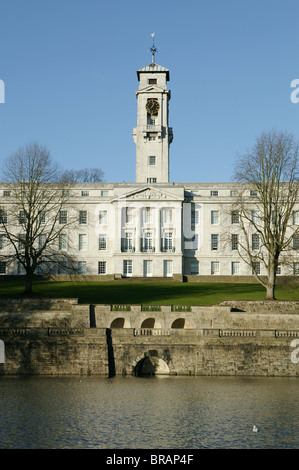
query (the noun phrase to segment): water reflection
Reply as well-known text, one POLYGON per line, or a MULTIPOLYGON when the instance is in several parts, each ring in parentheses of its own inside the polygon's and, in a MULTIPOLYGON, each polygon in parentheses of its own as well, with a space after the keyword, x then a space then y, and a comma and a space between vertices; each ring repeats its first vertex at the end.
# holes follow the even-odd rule
POLYGON ((142 448, 155 449, 240 448, 298 448, 299 440, 298 401, 299 381, 295 378, 267 378, 203 377, 128 377, 88 377, 84 378, 52 377, 0 378, 0 448, 142 448), (253 424, 258 425, 259 433, 252 433, 253 424))

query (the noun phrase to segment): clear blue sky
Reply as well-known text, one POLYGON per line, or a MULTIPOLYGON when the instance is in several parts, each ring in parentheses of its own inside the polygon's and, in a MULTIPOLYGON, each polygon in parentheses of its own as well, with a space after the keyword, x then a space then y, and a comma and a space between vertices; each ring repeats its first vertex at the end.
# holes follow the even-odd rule
POLYGON ((275 129, 292 132, 299 141, 299 105, 291 102, 291 81, 299 77, 299 0, 149 0, 0 0, 0 78, 5 82, 5 103, 0 105, 0 161, 22 146, 34 140, 48 147, 54 158, 65 168, 101 167, 105 173, 105 182, 135 182, 135 145, 132 138, 132 130, 136 125, 137 100, 134 93, 138 87, 136 70, 150 63, 151 33, 156 33, 157 63, 170 69, 170 124, 173 128, 174 138, 170 152, 170 179, 174 182, 195 182, 230 181, 236 155, 247 151, 261 132, 275 129))

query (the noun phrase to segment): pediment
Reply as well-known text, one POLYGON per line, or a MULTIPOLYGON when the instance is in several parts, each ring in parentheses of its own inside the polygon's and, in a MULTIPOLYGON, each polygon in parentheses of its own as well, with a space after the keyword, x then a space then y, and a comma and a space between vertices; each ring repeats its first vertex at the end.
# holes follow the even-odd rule
POLYGON ((117 200, 142 201, 148 200, 159 201, 181 201, 184 199, 179 196, 157 188, 152 186, 148 186, 141 188, 122 195, 117 200))
POLYGON ((164 93, 166 90, 162 88, 157 86, 158 85, 149 85, 135 92, 138 94, 139 93, 164 93))

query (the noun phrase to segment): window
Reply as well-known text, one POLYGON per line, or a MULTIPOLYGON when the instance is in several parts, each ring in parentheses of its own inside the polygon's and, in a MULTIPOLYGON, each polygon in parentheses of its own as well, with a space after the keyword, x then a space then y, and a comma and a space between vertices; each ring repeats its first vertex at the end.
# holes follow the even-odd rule
POLYGON ((59 212, 59 224, 66 224, 67 222, 67 211, 65 210, 63 210, 59 212))
POLYGON ((106 234, 100 234, 99 237, 99 250, 106 250, 107 248, 107 243, 106 234))
POLYGON ((280 275, 281 273, 281 265, 278 265, 276 268, 276 275, 280 275))
POLYGON ((211 224, 219 224, 219 211, 212 210, 211 213, 211 224))
POLYGON ((123 272, 125 277, 132 276, 133 268, 133 264, 132 260, 124 260, 123 265, 123 272))
POLYGON ((151 277, 153 274, 153 264, 152 260, 145 260, 144 263, 144 277, 151 277))
POLYGON ((101 197, 105 197, 109 196, 109 191, 107 190, 102 190, 101 193, 101 197))
POLYGON ((4 234, 0 234, 0 249, 1 251, 4 247, 4 234))
POLYGON ((147 183, 157 183, 157 178, 153 177, 149 178, 147 178, 147 183))
POLYGON ((253 223, 258 223, 259 221, 260 216, 258 211, 252 211, 251 214, 251 219, 253 223))
POLYGON ((164 233, 163 246, 163 251, 173 251, 173 233, 171 232, 166 232, 164 233))
POLYGON ((151 252, 155 250, 153 250, 152 239, 152 233, 150 232, 146 232, 144 233, 143 244, 143 251, 147 252, 151 252))
POLYGON ((211 264, 211 275, 219 275, 220 271, 220 266, 218 261, 212 261, 211 264))
POLYGON ((67 264, 67 262, 63 260, 58 263, 58 273, 59 275, 63 275, 68 273, 67 264))
POLYGON ((127 232, 125 233, 124 246, 124 251, 133 251, 133 240, 132 238, 133 236, 132 232, 127 232))
POLYGON ((211 190, 210 192, 210 196, 218 196, 218 190, 211 190))
POLYGON ((79 251, 86 251, 87 249, 87 234, 79 234, 79 251))
POLYGON ((86 261, 78 261, 78 274, 86 274, 87 272, 86 261))
POLYGON ((252 250, 259 250, 260 246, 260 241, 259 234, 252 234, 252 250))
POLYGON ((81 193, 81 197, 85 197, 89 196, 89 191, 87 190, 82 190, 81 193))
POLYGON ((27 221, 26 215, 24 210, 20 210, 19 213, 19 224, 23 225, 26 224, 26 219, 27 221))
POLYGON ((239 194, 237 190, 230 190, 230 196, 232 197, 240 195, 239 194))
POLYGON ((5 274, 6 272, 6 262, 0 261, 0 274, 5 274))
POLYGON ((150 141, 155 141, 156 140, 156 136, 154 135, 148 135, 147 140, 150 141))
POLYGON ((217 234, 211 234, 211 250, 213 251, 218 250, 219 239, 219 235, 217 234))
POLYGON ((105 274, 106 274, 106 261, 99 261, 98 264, 98 274, 102 275, 105 274))
POLYGON ((197 261, 192 261, 190 267, 190 274, 193 275, 198 275, 199 273, 199 262, 197 261))
POLYGON ((45 244, 47 239, 47 235, 45 234, 39 234, 38 237, 38 245, 39 249, 44 247, 45 244))
POLYGON ((149 80, 148 78, 148 83, 151 84, 157 84, 157 79, 155 78, 150 78, 149 80))
POLYGON ((150 114, 147 114, 147 125, 154 126, 156 121, 155 120, 150 114))
POLYGON ((196 208, 195 207, 192 203, 191 210, 191 230, 195 231, 195 225, 199 223, 199 211, 194 209, 196 208))
POLYGON ((299 248, 299 234, 295 234, 293 237, 293 248, 294 250, 298 250, 299 248))
POLYGON ((238 234, 232 234, 231 237, 231 249, 234 250, 238 250, 238 234))
POLYGON ((87 224, 87 211, 85 210, 81 211, 79 211, 79 224, 84 225, 82 224, 87 224))
POLYGON ((171 223, 172 221, 173 212, 172 209, 168 208, 164 208, 162 212, 163 222, 165 224, 171 223))
POLYGON ((293 224, 295 225, 299 225, 299 211, 294 211, 293 214, 293 224))
POLYGON ((17 269, 18 275, 24 275, 26 274, 26 270, 23 264, 19 262, 18 263, 17 269))
POLYGON ((1 209, 0 210, 0 223, 5 224, 8 222, 7 211, 5 211, 1 209))
POLYGON ((44 225, 46 221, 45 217, 45 213, 44 211, 40 211, 39 214, 39 221, 40 225, 44 225))
POLYGON ((19 234, 18 239, 18 246, 19 250, 25 249, 26 241, 26 234, 19 234))
POLYGON ((148 162, 149 166, 155 166, 156 164, 156 156, 149 156, 148 158, 148 162))
POLYGON ((10 197, 11 195, 11 191, 9 190, 3 190, 3 197, 10 197))
POLYGON ((293 274, 295 275, 299 275, 299 262, 295 262, 294 264, 293 262, 293 274))
POLYGON ((59 234, 58 241, 58 246, 59 250, 66 251, 67 249, 67 236, 64 234, 59 234))
POLYGON ((239 224, 239 212, 237 211, 232 211, 231 214, 231 224, 239 224))
POLYGON ((129 207, 128 206, 125 210, 125 219, 126 223, 131 223, 133 219, 133 208, 129 207))
POLYGON ((150 207, 146 207, 148 208, 145 208, 143 212, 144 216, 144 223, 151 223, 152 221, 152 211, 150 207))
POLYGON ((173 275, 173 264, 172 260, 164 260, 164 276, 167 277, 172 277, 173 275))
POLYGON ((99 211, 99 224, 107 224, 107 211, 99 211))
POLYGON ((254 274, 254 272, 259 275, 260 273, 260 262, 253 262, 252 265, 252 274, 254 274))
POLYGON ((257 191, 255 190, 250 190, 250 196, 252 197, 256 197, 257 195, 257 191))
POLYGON ((231 265, 231 271, 232 275, 239 275, 240 271, 240 263, 238 262, 232 262, 231 265))

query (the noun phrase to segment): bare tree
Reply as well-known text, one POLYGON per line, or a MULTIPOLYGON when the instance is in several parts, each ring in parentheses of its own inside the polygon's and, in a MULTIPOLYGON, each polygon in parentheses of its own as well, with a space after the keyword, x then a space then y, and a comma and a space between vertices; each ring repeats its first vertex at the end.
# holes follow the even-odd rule
POLYGON ((258 281, 266 288, 266 299, 275 299, 275 291, 277 270, 280 261, 289 259, 291 254, 294 261, 295 246, 294 241, 298 239, 299 231, 298 221, 294 220, 299 207, 298 168, 298 145, 291 134, 273 131, 268 133, 264 133, 257 139, 252 151, 238 158, 235 165, 235 181, 244 183, 245 190, 240 190, 232 211, 238 214, 241 232, 238 242, 238 250, 241 257, 251 268, 258 281), (265 277, 260 275, 260 266, 263 266, 267 274, 265 277))
POLYGON ((6 191, 5 206, 0 207, 0 231, 2 244, 1 259, 8 265, 12 263, 19 266, 19 271, 24 272, 26 279, 25 293, 32 294, 32 283, 34 273, 50 273, 54 265, 63 267, 67 269, 73 269, 74 261, 68 250, 63 249, 66 242, 66 228, 73 222, 67 214, 67 205, 69 198, 69 183, 59 183, 61 177, 58 167, 53 161, 49 152, 46 148, 35 142, 19 150, 5 160, 2 169, 2 177, 5 183, 6 191))
POLYGON ((103 182, 104 174, 103 170, 102 170, 98 168, 86 168, 79 170, 69 169, 71 170, 66 170, 63 172, 61 177, 62 181, 73 183, 79 182, 83 183, 87 183, 89 182, 94 183, 99 182, 103 182))

